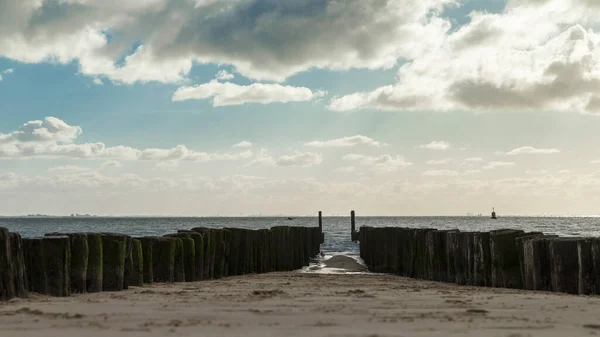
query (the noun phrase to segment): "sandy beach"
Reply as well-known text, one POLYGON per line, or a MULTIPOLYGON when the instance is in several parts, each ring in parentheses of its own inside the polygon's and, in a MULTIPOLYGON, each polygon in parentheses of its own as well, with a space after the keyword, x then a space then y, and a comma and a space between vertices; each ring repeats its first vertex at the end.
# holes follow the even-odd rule
POLYGON ((504 289, 479 288, 409 279, 395 276, 359 274, 321 274, 293 272, 243 276, 203 282, 152 285, 120 292, 77 295, 66 298, 54 298, 33 294, 27 299, 16 299, 6 303, 0 303, 0 336, 22 337, 119 336, 376 336, 496 336, 509 337, 542 336, 592 336, 600 334, 600 298, 504 289))

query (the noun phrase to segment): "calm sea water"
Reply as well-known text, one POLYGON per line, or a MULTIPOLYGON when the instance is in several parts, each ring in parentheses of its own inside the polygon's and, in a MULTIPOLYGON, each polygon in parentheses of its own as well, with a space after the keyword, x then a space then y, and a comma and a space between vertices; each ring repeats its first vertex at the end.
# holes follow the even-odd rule
MULTIPOLYGON (((152 218, 130 217, 98 217, 84 218, 80 217, 48 218, 20 217, 16 218, 0 218, 0 227, 5 227, 26 237, 42 236, 50 232, 115 232, 137 236, 162 235, 199 226, 214 227, 233 227, 257 229, 278 226, 318 226, 318 219, 314 217, 300 217, 289 220, 279 217, 196 217, 152 218)), ((428 227, 442 229, 455 229, 477 231, 484 231, 505 228, 521 229, 527 231, 536 231, 563 236, 587 236, 600 237, 600 218, 594 217, 501 217, 496 220, 492 220, 486 217, 356 217, 357 228, 363 226, 383 227, 387 226, 428 227)), ((341 253, 357 256, 359 245, 350 241, 350 217, 323 217, 323 224, 325 235, 325 244, 321 247, 326 256, 341 253)))

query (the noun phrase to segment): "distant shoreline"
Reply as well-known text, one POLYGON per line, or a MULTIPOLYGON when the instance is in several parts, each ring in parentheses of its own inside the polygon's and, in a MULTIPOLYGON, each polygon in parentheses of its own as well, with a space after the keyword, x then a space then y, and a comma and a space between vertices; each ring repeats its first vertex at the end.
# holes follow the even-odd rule
MULTIPOLYGON (((209 216, 192 216, 170 215, 99 215, 81 216, 59 215, 43 215, 39 216, 17 215, 0 215, 0 218, 25 218, 33 219, 56 218, 82 219, 123 218, 179 218, 183 219, 206 218, 285 218, 289 217, 300 218, 317 218, 317 215, 237 215, 217 216, 213 215, 209 216)), ((489 219, 489 216, 463 215, 361 215, 357 215, 357 218, 474 218, 489 219)), ((499 215, 497 219, 508 218, 600 218, 600 215, 499 215)), ((323 218, 350 218, 350 215, 328 215, 324 214, 323 218)))

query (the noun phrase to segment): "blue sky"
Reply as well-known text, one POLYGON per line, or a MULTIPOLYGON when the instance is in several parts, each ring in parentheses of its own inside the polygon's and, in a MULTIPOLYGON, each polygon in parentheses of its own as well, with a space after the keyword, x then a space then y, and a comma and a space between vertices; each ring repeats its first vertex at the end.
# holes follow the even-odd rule
POLYGON ((597 214, 600 158, 597 152, 600 105, 600 62, 599 5, 590 0, 534 0, 454 1, 450 0, 364 1, 187 0, 117 1, 72 0, 64 1, 10 1, 0 4, 0 151, 0 215, 35 213, 59 214, 88 213, 107 215, 210 215, 343 213, 355 208, 362 215, 460 215, 469 212, 486 213, 494 206, 505 214, 597 214))

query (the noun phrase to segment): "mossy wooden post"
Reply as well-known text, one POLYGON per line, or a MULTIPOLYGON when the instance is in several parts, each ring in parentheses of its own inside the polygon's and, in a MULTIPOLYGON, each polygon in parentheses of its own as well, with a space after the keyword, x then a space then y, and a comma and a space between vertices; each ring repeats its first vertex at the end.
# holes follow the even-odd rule
POLYGON ((48 294, 48 287, 46 273, 44 266, 42 262, 44 257, 42 241, 42 238, 22 238, 25 263, 27 282, 29 291, 44 294, 48 294))
POLYGON ((74 233, 68 235, 70 239, 71 249, 71 272, 70 276, 71 286, 71 291, 77 293, 86 293, 87 289, 87 278, 89 254, 88 239, 87 235, 83 233, 74 233))
POLYGON ((215 254, 214 261, 213 274, 213 278, 217 279, 223 277, 224 260, 225 256, 224 237, 224 233, 222 229, 214 229, 211 234, 215 234, 212 237, 214 248, 215 254))
POLYGON ((551 291, 551 271, 552 259, 549 248, 550 242, 559 236, 554 235, 552 236, 546 236, 536 237, 530 240, 527 240, 524 249, 524 264, 525 280, 524 289, 543 291, 551 291))
POLYGON ((223 254, 223 258, 222 277, 226 277, 229 276, 229 267, 231 252, 231 236, 232 234, 230 230, 226 229, 222 229, 222 236, 223 254))
POLYGON ((103 259, 103 291, 119 291, 123 290, 125 273, 125 265, 127 239, 126 235, 102 233, 103 259))
POLYGON ((70 280, 71 253, 70 246, 70 239, 66 236, 59 236, 55 237, 45 237, 41 239, 43 260, 35 263, 42 263, 44 266, 47 285, 47 294, 51 296, 62 297, 69 296, 71 287, 70 280))
POLYGON ((22 239, 19 233, 9 233, 10 237, 11 253, 14 281, 15 295, 17 297, 23 298, 27 296, 27 288, 28 290, 27 281, 25 263, 23 248, 22 239))
POLYGON ((143 269, 144 265, 142 244, 140 240, 136 239, 132 239, 132 247, 131 251, 132 261, 132 268, 128 278, 128 286, 135 286, 139 287, 143 285, 144 281, 143 277, 144 271, 143 269))
POLYGON ((450 232, 446 235, 446 257, 447 269, 446 271, 447 275, 446 277, 448 282, 457 283, 457 273, 456 268, 457 250, 458 238, 460 231, 450 232))
POLYGON ((183 244, 181 238, 173 235, 169 235, 165 236, 175 241, 175 247, 173 265, 173 282, 185 282, 185 256, 183 244))
POLYGON ((162 238, 157 238, 153 245, 152 251, 153 255, 152 259, 153 263, 153 282, 161 282, 168 283, 174 281, 175 263, 175 257, 178 239, 170 237, 160 237, 162 238))
POLYGON ((8 229, 0 227, 0 300, 8 300, 16 297, 14 269, 12 261, 11 242, 10 234, 8 229))
POLYGON ((600 238, 594 238, 591 243, 592 266, 593 276, 592 294, 596 295, 600 294, 600 238))
POLYGON ((578 294, 579 281, 578 277, 579 273, 578 248, 577 238, 557 238, 549 242, 549 249, 551 261, 551 290, 555 292, 562 292, 572 294, 578 294))
POLYGON ((203 257, 203 266, 204 270, 202 279, 207 280, 212 278, 212 270, 214 263, 214 255, 215 257, 214 245, 211 240, 211 229, 204 227, 198 227, 191 229, 203 235, 203 244, 204 248, 203 257))
POLYGON ((202 280, 203 276, 203 268, 204 264, 203 257, 204 248, 203 241, 203 236, 199 232, 185 230, 181 230, 177 233, 183 236, 192 239, 194 243, 194 257, 193 274, 189 276, 189 273, 186 269, 186 280, 188 280, 190 276, 193 277, 193 280, 196 281, 202 280))
MULTIPOLYGON (((414 242, 415 237, 416 229, 412 228, 407 228, 403 242, 403 249, 402 253, 403 259, 403 276, 410 277, 414 276, 415 257, 414 253, 415 241, 414 242)), ((376 251, 377 243, 376 245, 375 234, 376 230, 374 227, 372 230, 370 244, 371 248, 370 252, 372 257, 370 258, 373 262, 376 258, 376 251)))
POLYGON ((98 233, 87 233, 88 257, 86 280, 86 290, 90 293, 101 292, 103 288, 103 244, 102 235, 98 233))
POLYGON ((157 238, 155 237, 141 237, 137 238, 141 243, 142 247, 143 271, 143 282, 146 284, 151 284, 154 282, 153 271, 153 246, 157 238))
POLYGON ((527 268, 526 263, 526 250, 528 250, 529 242, 535 238, 543 236, 543 233, 526 233, 514 239, 517 247, 519 257, 519 261, 521 278, 521 288, 526 289, 526 283, 527 273, 525 269, 527 268))
POLYGON ((88 267, 89 251, 87 234, 83 233, 55 233, 47 233, 45 236, 66 236, 70 238, 71 259, 70 274, 71 292, 78 293, 87 293, 87 271, 88 267))
POLYGON ((125 236, 126 242, 125 255, 124 270, 124 274, 123 289, 128 289, 129 285, 129 279, 132 272, 133 266, 133 262, 132 249, 133 239, 131 236, 127 235, 125 236))
POLYGON ((193 282, 196 280, 195 277, 196 261, 195 256, 195 241, 191 238, 186 238, 182 237, 181 239, 183 246, 184 255, 185 277, 185 282, 193 282))
POLYGON ((178 233, 165 236, 170 237, 177 238, 174 266, 174 278, 175 282, 191 282, 195 281, 195 248, 194 241, 187 233, 178 233))
POLYGON ((525 231, 508 229, 506 230, 496 230, 490 232, 491 272, 493 287, 522 288, 521 279, 519 257, 517 246, 515 240, 518 237, 523 235, 525 231))
POLYGON ((474 285, 479 286, 491 286, 491 270, 490 247, 489 232, 477 232, 474 237, 474 285))
POLYGON ((592 249, 592 239, 587 238, 583 238, 577 241, 578 265, 578 295, 588 295, 594 292, 593 268, 592 249))
POLYGON ((233 276, 238 274, 238 266, 240 255, 240 246, 243 234, 244 229, 230 228, 225 228, 231 233, 231 237, 229 247, 229 254, 228 275, 233 276))

